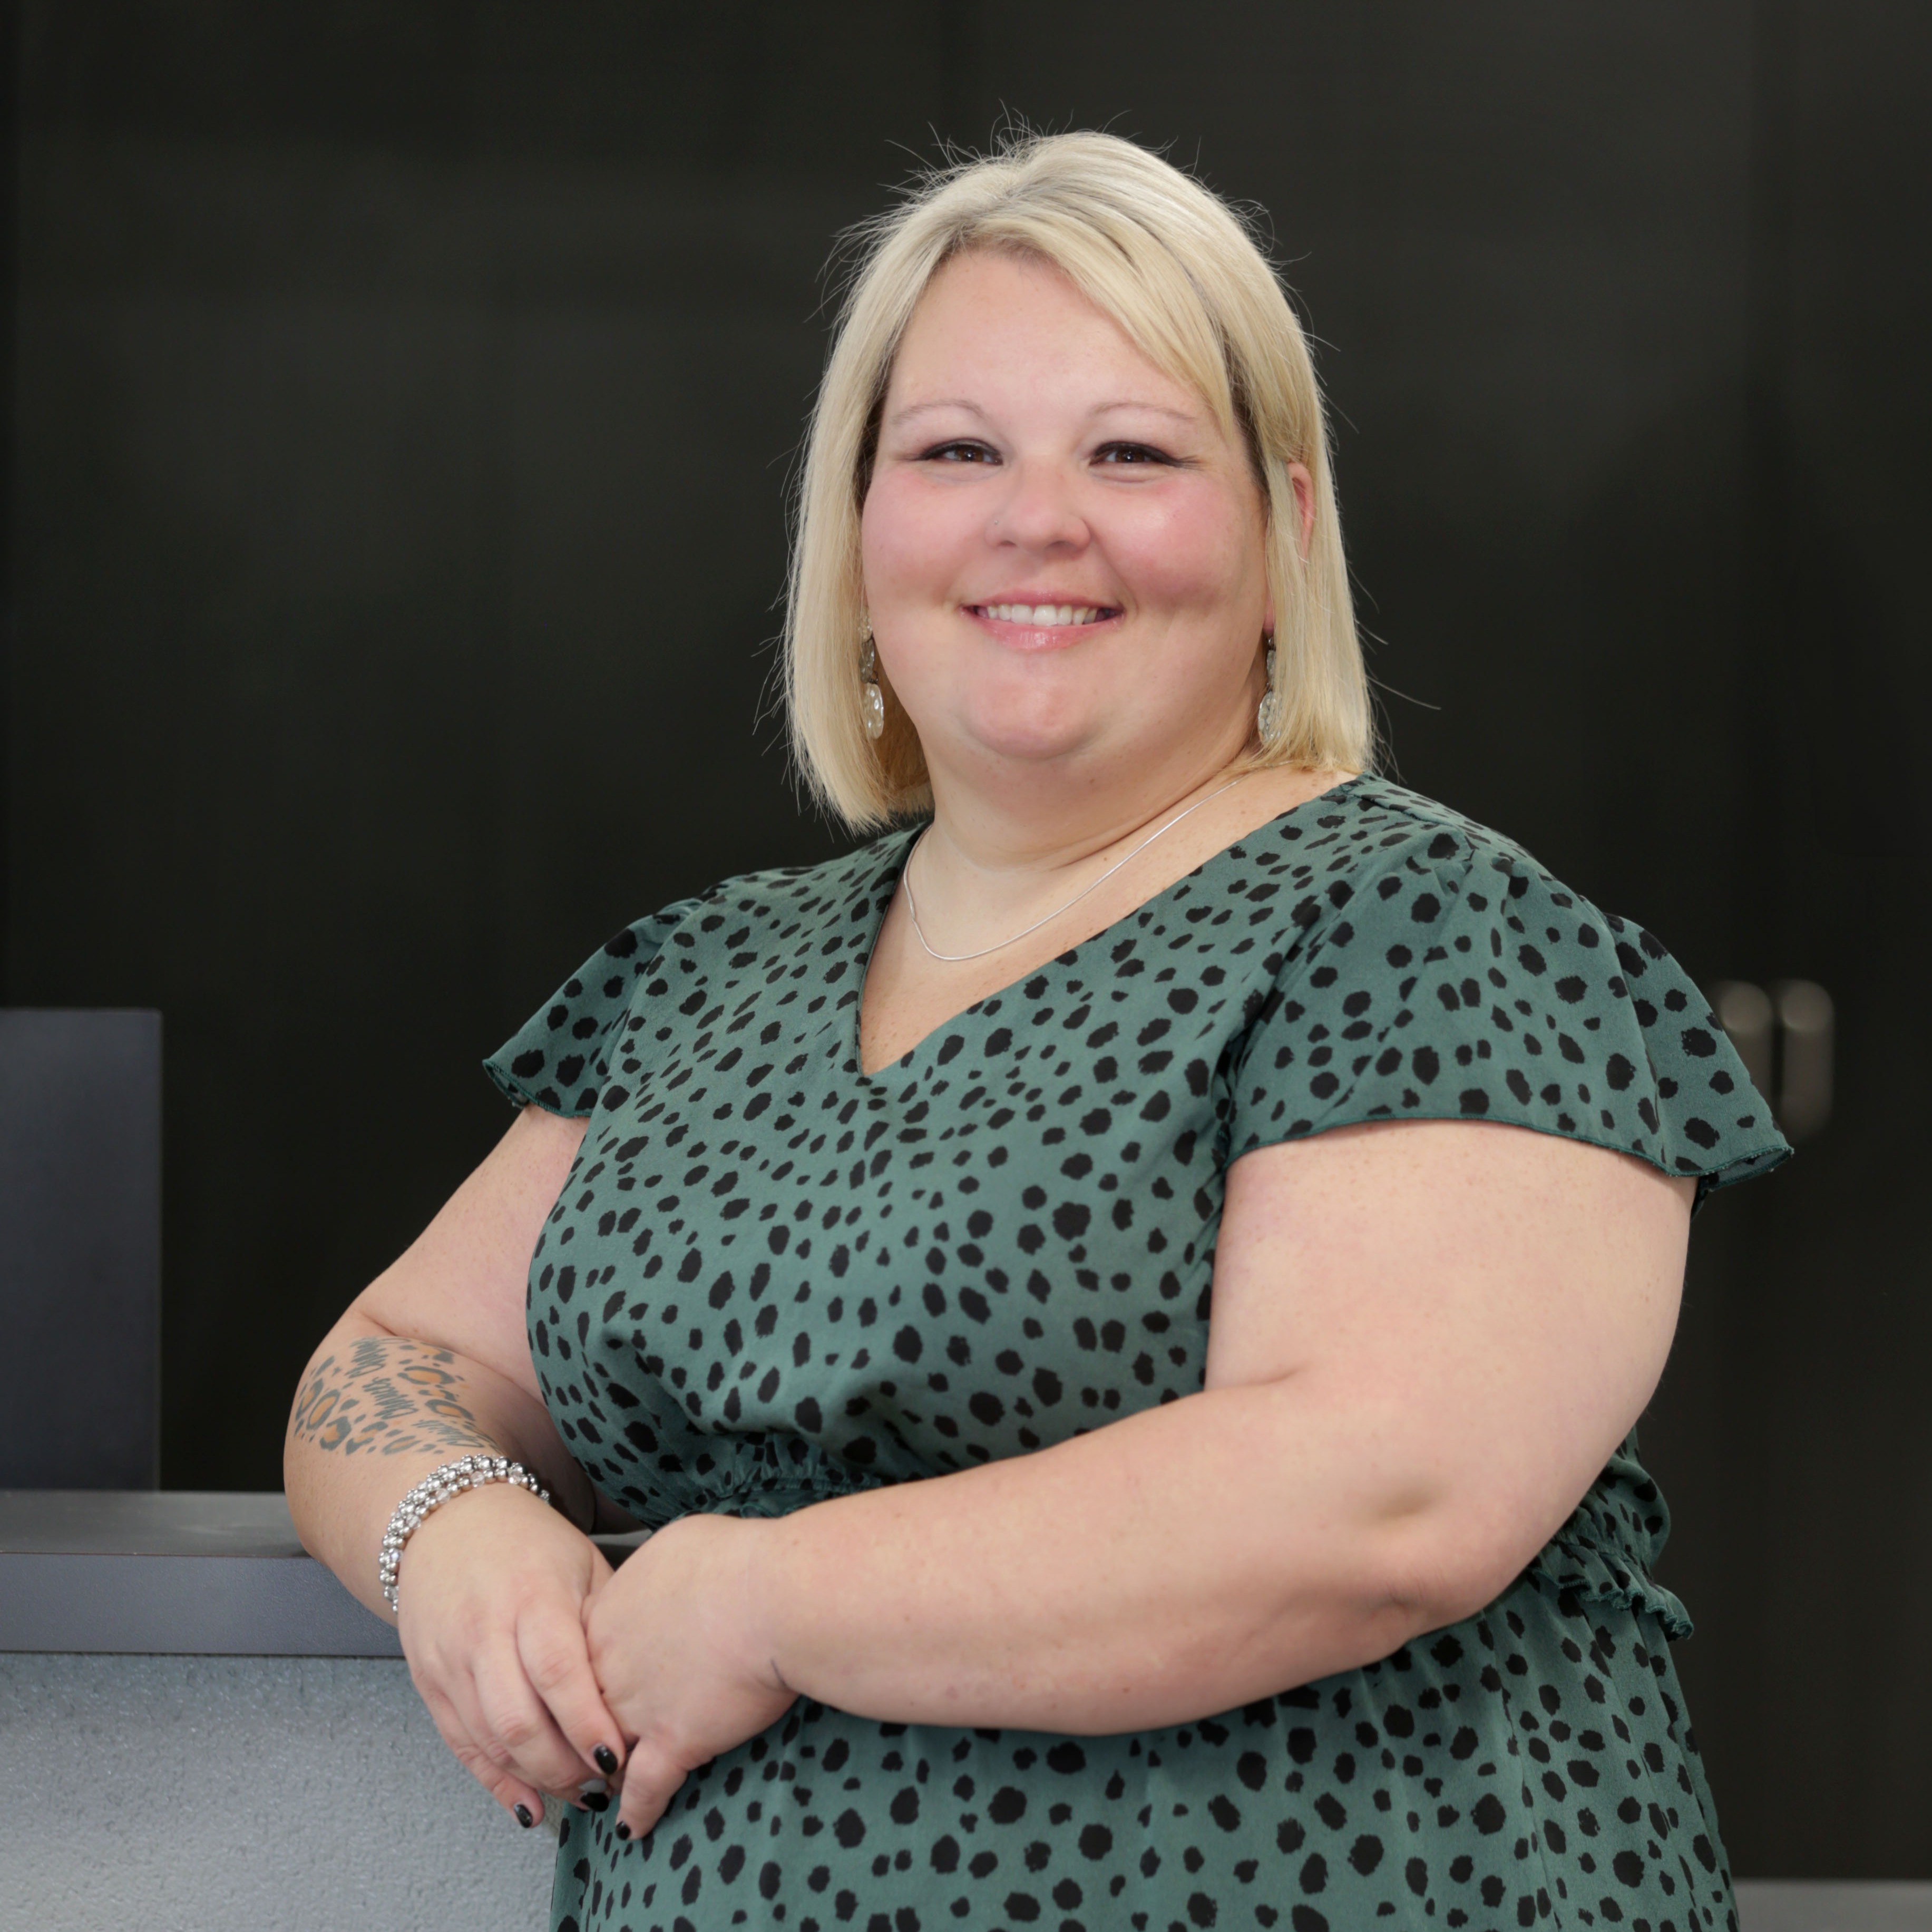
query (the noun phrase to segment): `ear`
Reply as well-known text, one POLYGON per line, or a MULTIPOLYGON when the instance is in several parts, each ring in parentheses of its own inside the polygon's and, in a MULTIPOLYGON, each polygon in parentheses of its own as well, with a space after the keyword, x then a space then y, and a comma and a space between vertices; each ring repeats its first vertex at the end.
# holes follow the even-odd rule
POLYGON ((1310 556, 1315 518, 1315 487, 1312 474, 1306 466, 1297 461, 1287 465, 1287 472, 1296 503, 1300 525, 1298 549, 1305 565, 1310 556))

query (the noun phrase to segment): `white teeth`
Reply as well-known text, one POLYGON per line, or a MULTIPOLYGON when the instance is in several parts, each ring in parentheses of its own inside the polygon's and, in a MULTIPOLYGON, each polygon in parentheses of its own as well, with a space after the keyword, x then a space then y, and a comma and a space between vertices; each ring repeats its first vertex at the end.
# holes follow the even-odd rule
POLYGON ((1088 625, 1100 620, 1103 613, 1100 607, 1041 604, 1037 605, 1002 604, 983 607, 987 615, 998 620, 1042 626, 1088 625))

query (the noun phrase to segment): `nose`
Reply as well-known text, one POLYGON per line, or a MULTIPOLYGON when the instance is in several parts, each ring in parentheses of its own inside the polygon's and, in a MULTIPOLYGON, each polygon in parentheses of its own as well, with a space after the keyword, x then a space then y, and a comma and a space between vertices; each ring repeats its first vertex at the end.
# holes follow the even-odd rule
POLYGON ((1058 463, 1034 460, 1013 462, 1007 472, 1007 486, 995 506, 988 526, 988 539, 998 544, 1011 544, 1034 555, 1083 549, 1091 536, 1078 502, 1077 478, 1058 463))

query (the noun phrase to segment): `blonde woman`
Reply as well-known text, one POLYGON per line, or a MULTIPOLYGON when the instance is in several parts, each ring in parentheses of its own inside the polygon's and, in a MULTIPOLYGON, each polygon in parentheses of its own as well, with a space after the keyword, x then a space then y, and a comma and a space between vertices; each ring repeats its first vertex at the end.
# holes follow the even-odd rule
POLYGON ((553 1923, 560 1928, 1171 1927, 1731 1922, 1729 1876, 1669 1654, 1684 1612, 1649 1574, 1666 1518, 1630 1438, 1670 1345, 1695 1196, 1775 1162, 1784 1146, 1696 990, 1658 943, 1564 889, 1508 841, 1377 777, 1316 382, 1292 309, 1240 223, 1196 182, 1120 140, 1036 139, 928 181, 870 233, 823 387, 806 460, 788 634, 796 754, 824 801, 871 842, 826 866, 732 879, 620 933, 488 1064, 518 1120, 412 1248, 356 1300, 307 1372, 289 1434, 288 1486, 306 1540, 367 1602, 393 1592, 414 1677, 451 1747, 519 1819, 602 1777, 563 1816, 553 1923), (614 1575, 586 1535, 599 1520, 657 1532, 614 1575))

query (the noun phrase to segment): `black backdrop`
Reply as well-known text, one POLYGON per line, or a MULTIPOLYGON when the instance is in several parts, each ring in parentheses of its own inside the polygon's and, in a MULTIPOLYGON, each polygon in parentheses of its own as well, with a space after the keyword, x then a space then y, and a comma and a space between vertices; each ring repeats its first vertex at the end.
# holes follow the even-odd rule
MULTIPOLYGON (((4 994, 14 1004, 158 1005, 168 1029, 164 1474, 171 1487, 274 1486, 288 1391, 317 1334, 508 1123, 475 1065, 608 930, 722 874, 832 850, 830 830, 797 814, 764 694, 783 560, 782 486, 824 346, 816 272, 830 238, 943 138, 982 143, 1004 112, 1139 135, 1269 209, 1338 412, 1342 497, 1400 777, 1514 833, 1589 896, 1659 930, 1699 976, 1819 979, 1841 1012, 1839 1117, 1784 1177, 1714 1203, 1700 1226, 1681 1343, 1646 1434, 1679 1518, 1666 1572, 1701 1622, 1682 1657, 1740 1871, 1932 1876, 1923 1809, 1932 1702, 1926 1123, 1927 819, 1912 752, 1927 715, 1923 587, 1932 310, 1932 16, 1916 0, 1163 4, 1149 0, 550 2, 28 0, 19 10, 4 994)), ((74 1358, 50 1366, 87 1400, 82 1309, 74 1358)))

